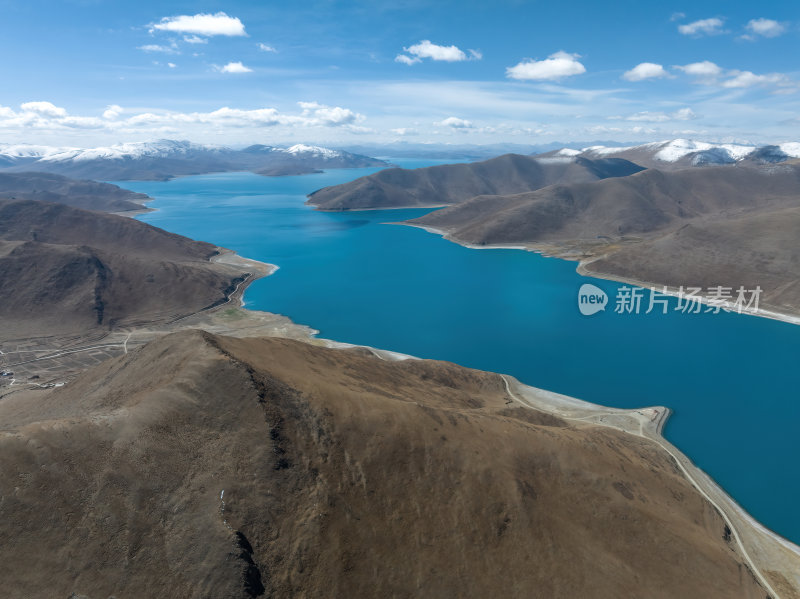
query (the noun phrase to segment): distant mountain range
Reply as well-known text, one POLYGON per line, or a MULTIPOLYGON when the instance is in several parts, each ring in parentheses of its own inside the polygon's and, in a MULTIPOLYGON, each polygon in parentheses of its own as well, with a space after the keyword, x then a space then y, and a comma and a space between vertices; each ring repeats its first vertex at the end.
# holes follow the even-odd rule
POLYGON ((632 146, 620 147, 596 145, 579 150, 564 148, 536 155, 540 158, 558 158, 569 159, 579 157, 592 159, 613 157, 627 159, 648 168, 668 170, 693 166, 709 166, 730 165, 739 163, 766 164, 778 163, 800 157, 800 143, 794 142, 771 145, 716 144, 682 139, 675 139, 632 146))
POLYGON ((177 176, 217 172, 248 171, 268 176, 292 175, 316 172, 322 169, 341 168, 377 167, 389 165, 385 161, 343 151, 303 144, 299 144, 286 148, 263 145, 253 145, 240 150, 223 147, 197 144, 186 141, 162 140, 154 142, 139 142, 87 149, 29 145, 0 145, 0 170, 13 172, 26 171, 37 171, 98 180, 165 180, 177 176))
POLYGON ((324 210, 342 210, 434 206, 448 205, 461 202, 478 195, 514 194, 557 184, 588 182, 611 177, 626 176, 644 169, 628 160, 613 158, 588 159, 579 157, 564 159, 542 159, 514 154, 508 154, 481 162, 443 165, 411 170, 395 168, 383 170, 347 183, 318 190, 310 195, 308 202, 324 210))

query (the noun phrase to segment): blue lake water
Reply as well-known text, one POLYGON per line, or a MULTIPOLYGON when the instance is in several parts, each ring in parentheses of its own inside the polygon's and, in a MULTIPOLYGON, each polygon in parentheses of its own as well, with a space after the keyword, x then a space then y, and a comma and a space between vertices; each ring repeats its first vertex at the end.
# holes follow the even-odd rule
MULTIPOLYGON (((155 211, 140 219, 173 232, 225 246, 251 258, 280 265, 276 274, 253 283, 244 296, 248 307, 283 314, 320 331, 321 336, 511 374, 523 382, 604 405, 626 408, 663 405, 675 410, 664 434, 764 524, 795 542, 800 542, 800 470, 796 461, 798 454, 800 327, 766 319, 734 314, 616 314, 610 309, 587 318, 578 312, 577 292, 582 283, 592 282, 607 292, 613 303, 619 284, 578 276, 573 263, 517 250, 471 250, 416 228, 387 224, 423 214, 427 210, 399 210, 323 214, 304 205, 305 195, 318 188, 351 180, 376 169, 356 169, 293 177, 268 178, 242 173, 186 177, 167 182, 124 182, 119 185, 152 195, 155 211)), ((402 166, 417 167, 431 162, 400 160, 402 166)))

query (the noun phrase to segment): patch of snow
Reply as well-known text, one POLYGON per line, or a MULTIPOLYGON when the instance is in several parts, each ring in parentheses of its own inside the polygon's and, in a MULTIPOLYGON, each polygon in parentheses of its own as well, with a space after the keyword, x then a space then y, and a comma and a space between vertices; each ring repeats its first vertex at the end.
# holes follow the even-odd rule
POLYGON ((66 148, 42 145, 20 144, 0 144, 0 155, 6 156, 12 158, 40 158, 66 151, 72 150, 74 148, 66 148))
POLYGON ((602 156, 615 153, 629 150, 633 148, 632 146, 623 147, 593 146, 582 149, 582 153, 591 153, 598 156, 602 156))
MULTIPOLYGON (((756 150, 756 146, 749 145, 729 144, 722 144, 717 146, 727 151, 730 156, 735 160, 738 161, 744 158, 751 153, 756 150)), ((800 144, 797 145, 800 149, 800 144)))
POLYGON ((789 156, 793 158, 800 158, 800 143, 796 142, 786 142, 788 143, 783 143, 778 146, 782 152, 789 156))
POLYGON ((555 155, 560 156, 573 157, 579 155, 582 151, 568 148, 561 148, 555 155))
POLYGON ((736 144, 715 144, 684 139, 677 139, 661 143, 662 147, 654 156, 655 159, 667 162, 675 162, 687 155, 696 152, 714 150, 722 150, 727 153, 734 162, 742 159, 754 150, 756 146, 736 144))
POLYGON ((688 154, 699 151, 709 150, 713 147, 712 144, 684 139, 676 139, 670 141, 664 142, 660 150, 654 154, 654 158, 666 162, 676 162, 688 154))
POLYGON ((336 158, 342 156, 342 153, 338 151, 318 146, 314 146, 303 144, 296 144, 282 151, 294 155, 305 154, 309 154, 317 156, 321 156, 327 158, 336 158))

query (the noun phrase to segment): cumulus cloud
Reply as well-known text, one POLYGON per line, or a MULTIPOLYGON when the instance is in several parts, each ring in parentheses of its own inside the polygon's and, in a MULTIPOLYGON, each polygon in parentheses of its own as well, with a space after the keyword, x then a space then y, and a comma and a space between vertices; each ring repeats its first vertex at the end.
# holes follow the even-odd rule
POLYGON ((779 73, 775 73, 760 75, 755 74, 749 71, 739 71, 735 70, 729 72, 730 78, 721 83, 722 87, 727 88, 744 88, 762 85, 779 84, 788 83, 788 78, 784 75, 779 73))
POLYGON ((776 85, 785 88, 791 87, 791 81, 786 75, 779 73, 757 74, 750 71, 732 70, 725 70, 709 60, 681 66, 674 67, 693 77, 695 82, 704 85, 712 85, 730 89, 760 86, 776 85))
POLYGON ((420 58, 413 57, 402 54, 400 54, 395 57, 395 61, 403 64, 410 65, 421 62, 420 58))
POLYGON ((188 35, 183 37, 183 41, 190 44, 207 44, 209 39, 201 37, 197 35, 192 35, 190 36, 188 35))
POLYGON ((70 130, 100 130, 117 133, 159 133, 168 132, 185 134, 195 130, 206 131, 211 128, 217 130, 282 126, 289 128, 337 128, 356 133, 367 131, 360 124, 366 117, 347 108, 326 105, 315 102, 299 102, 300 113, 285 113, 273 108, 262 108, 249 110, 225 107, 209 112, 194 112, 188 113, 168 111, 130 113, 117 105, 109 105, 101 116, 72 116, 63 108, 44 101, 22 103, 17 111, 9 107, 0 106, 0 130, 21 132, 35 130, 42 132, 62 132, 70 130))
POLYGON ((577 59, 581 57, 577 54, 571 54, 560 50, 543 60, 526 60, 506 69, 507 77, 519 80, 556 80, 584 73, 586 69, 577 59))
POLYGON ((363 115, 354 112, 349 109, 338 107, 332 107, 314 102, 299 102, 302 112, 301 116, 325 126, 332 126, 351 125, 364 119, 363 115))
POLYGON ((782 35, 786 30, 785 24, 771 19, 763 18, 751 19, 746 26, 746 28, 750 33, 750 35, 741 36, 747 39, 755 39, 756 36, 760 36, 768 38, 773 38, 782 35))
POLYGON ((124 110, 121 106, 117 105, 109 105, 106 109, 102 114, 103 118, 111 120, 118 118, 123 111, 124 110))
POLYGON ((193 15, 183 15, 162 18, 159 22, 150 25, 150 31, 161 31, 173 33, 192 34, 206 36, 246 36, 245 28, 239 18, 229 16, 224 12, 218 12, 214 14, 201 13, 193 15))
POLYGON ((177 65, 175 63, 169 62, 168 61, 167 66, 170 68, 176 68, 177 65))
POLYGON ((461 130, 470 129, 474 128, 473 123, 467 120, 456 117, 449 117, 434 123, 435 126, 444 127, 461 130))
POLYGON ((643 62, 632 69, 624 73, 622 77, 629 81, 640 81, 648 79, 669 77, 669 73, 665 70, 663 66, 659 64, 647 62, 643 62))
POLYGON ((236 74, 247 73, 252 72, 252 69, 246 66, 240 61, 230 62, 223 66, 213 65, 214 70, 223 73, 232 73, 236 74))
POLYGON ((700 20, 687 24, 679 25, 678 29, 681 34, 685 35, 698 37, 704 35, 718 35, 724 33, 723 26, 724 23, 722 19, 714 17, 700 20))
POLYGON ((708 60, 680 66, 676 66, 675 68, 680 70, 691 76, 700 78, 706 80, 714 80, 722 74, 723 69, 714 63, 708 60))
POLYGON ((263 43, 258 43, 257 47, 260 51, 274 53, 278 51, 273 47, 267 44, 263 43))
POLYGON ((44 101, 35 101, 31 102, 27 102, 20 105, 22 111, 36 114, 48 117, 53 117, 62 118, 67 116, 67 112, 64 108, 56 106, 50 102, 44 101))
POLYGON ((483 57, 479 51, 470 49, 468 54, 463 51, 455 45, 447 46, 438 45, 433 43, 429 40, 423 40, 417 44, 407 47, 403 49, 406 54, 398 54, 394 60, 404 64, 411 65, 420 62, 426 58, 436 61, 455 62, 470 60, 479 60, 483 57))

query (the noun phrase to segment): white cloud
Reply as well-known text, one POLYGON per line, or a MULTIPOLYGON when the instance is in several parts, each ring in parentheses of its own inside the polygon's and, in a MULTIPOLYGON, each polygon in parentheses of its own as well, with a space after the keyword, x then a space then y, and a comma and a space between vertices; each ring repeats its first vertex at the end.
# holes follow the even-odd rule
POLYGON ((675 68, 680 70, 691 76, 701 78, 706 80, 715 79, 722 74, 723 69, 711 61, 702 61, 681 66, 676 66, 675 68))
POLYGON ((408 47, 404 47, 404 51, 408 54, 397 54, 395 61, 410 65, 420 62, 423 58, 428 58, 435 61, 456 62, 470 60, 479 60, 483 57, 480 51, 468 49, 469 55, 454 45, 448 46, 437 45, 428 40, 423 40, 419 43, 408 47))
POLYGON ((682 12, 676 12, 671 15, 670 20, 672 22, 676 21, 681 20, 686 17, 686 14, 682 12))
POLYGON ((193 15, 183 15, 162 18, 160 22, 149 25, 151 30, 209 36, 221 35, 226 36, 246 36, 244 25, 238 18, 228 16, 224 11, 213 14, 201 13, 193 15))
POLYGON ((246 66, 240 61, 230 62, 223 66, 213 65, 214 70, 223 73, 233 73, 237 74, 246 73, 252 72, 252 69, 246 66))
POLYGON ((24 112, 28 112, 43 116, 50 117, 62 118, 67 116, 67 112, 64 108, 56 106, 50 102, 44 101, 35 101, 21 104, 20 107, 24 112))
POLYGON ((262 43, 258 43, 258 48, 260 51, 274 53, 278 51, 273 47, 269 45, 262 43))
POLYGON ((168 61, 167 66, 170 68, 176 68, 177 65, 175 63, 169 62, 168 61))
POLYGON ((301 112, 292 114, 281 112, 274 108, 264 108, 248 110, 225 107, 209 112, 196 112, 188 113, 167 111, 134 113, 123 118, 123 113, 131 113, 116 105, 109 105, 100 117, 92 116, 72 116, 65 109, 48 102, 28 102, 20 105, 19 110, 0 106, 0 130, 17 132, 29 136, 33 130, 39 133, 55 133, 63 136, 65 131, 98 130, 117 135, 166 134, 185 134, 197 132, 236 130, 270 127, 283 127, 289 130, 300 128, 334 128, 354 133, 361 133, 369 130, 359 125, 366 118, 362 115, 346 108, 311 102, 298 102, 301 112))
MULTIPOLYGON (((765 18, 751 19, 746 26, 746 29, 751 32, 754 36, 760 36, 770 38, 778 37, 786 32, 786 27, 784 24, 774 20, 765 18)), ((748 39, 755 39, 751 36, 742 36, 748 39)))
POLYGON ((138 49, 147 52, 156 52, 170 54, 178 54, 179 52, 176 45, 174 43, 168 46, 156 44, 148 44, 138 47, 138 49))
POLYGON ((693 119, 698 118, 696 114, 688 107, 677 110, 672 114, 673 120, 677 120, 684 121, 693 119))
POLYGON ((792 91, 791 82, 786 75, 779 73, 773 73, 758 75, 750 71, 730 70, 725 70, 709 60, 681 66, 674 67, 693 77, 696 83, 718 86, 729 89, 746 88, 757 86, 774 85, 780 86, 787 90, 792 91))
POLYGON ((364 120, 363 115, 358 114, 348 109, 337 107, 332 107, 313 102, 299 102, 298 104, 302 110, 301 116, 305 117, 325 126, 331 126, 350 125, 364 120))
POLYGON ((581 74, 586 71, 585 67, 578 61, 579 55, 559 51, 540 61, 532 60, 523 61, 512 67, 506 69, 507 77, 520 80, 555 80, 570 76, 581 74))
POLYGON ((454 129, 471 129, 475 127, 470 121, 456 117, 449 117, 434 123, 435 126, 444 127, 448 127, 454 129))
POLYGON ((120 116, 124 109, 118 105, 109 105, 103 113, 103 118, 111 120, 115 119, 120 116))
POLYGON ((421 62, 421 58, 412 57, 402 54, 400 54, 395 57, 395 61, 408 65, 413 65, 413 64, 421 62))
POLYGON ((669 77, 669 74, 662 65, 648 62, 643 62, 630 70, 625 72, 622 76, 625 79, 631 81, 640 81, 648 79, 669 77))
POLYGON ((723 20, 715 17, 699 20, 688 24, 680 25, 678 27, 679 32, 684 35, 694 36, 711 35, 716 35, 724 33, 723 26, 723 20))
POLYGON ((189 35, 183 37, 183 41, 190 44, 207 44, 209 39, 201 37, 197 35, 187 36, 189 35))
POLYGON ((738 71, 735 70, 728 73, 732 77, 722 82, 722 87, 727 88, 744 88, 761 85, 788 83, 788 80, 785 75, 777 73, 758 75, 748 71, 738 71))

